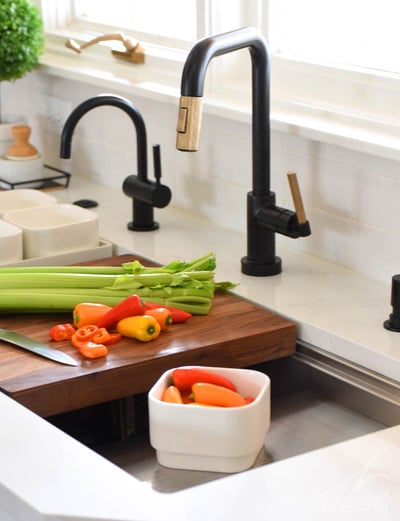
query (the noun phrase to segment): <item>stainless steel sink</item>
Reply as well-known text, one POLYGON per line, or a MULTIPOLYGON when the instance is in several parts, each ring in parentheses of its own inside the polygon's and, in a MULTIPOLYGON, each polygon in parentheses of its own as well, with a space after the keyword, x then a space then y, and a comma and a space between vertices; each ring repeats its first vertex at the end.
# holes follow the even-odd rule
MULTIPOLYGON (((254 466, 266 465, 307 452, 380 430, 400 423, 400 384, 331 355, 324 351, 304 344, 298 344, 296 354, 292 357, 274 361, 253 367, 268 374, 272 381, 271 427, 266 437, 264 448, 259 455, 254 466)), ((115 402, 112 408, 112 421, 118 433, 117 439, 102 441, 92 444, 92 448, 140 480, 149 482, 154 489, 165 492, 172 492, 220 478, 226 474, 179 470, 164 468, 157 463, 155 452, 149 445, 147 427, 147 395, 142 395, 115 402)))

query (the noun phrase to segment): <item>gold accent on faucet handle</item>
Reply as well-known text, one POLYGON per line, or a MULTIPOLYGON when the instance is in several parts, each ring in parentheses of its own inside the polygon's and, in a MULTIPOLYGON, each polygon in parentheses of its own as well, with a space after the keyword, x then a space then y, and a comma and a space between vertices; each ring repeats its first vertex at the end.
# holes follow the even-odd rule
POLYGON ((303 224, 307 222, 307 219, 305 213, 299 186, 296 173, 290 170, 287 174, 289 184, 297 218, 299 224, 303 224))
POLYGON ((181 96, 180 101, 178 119, 177 125, 176 148, 183 151, 197 151, 199 147, 199 143, 202 115, 202 107, 203 97, 181 96))

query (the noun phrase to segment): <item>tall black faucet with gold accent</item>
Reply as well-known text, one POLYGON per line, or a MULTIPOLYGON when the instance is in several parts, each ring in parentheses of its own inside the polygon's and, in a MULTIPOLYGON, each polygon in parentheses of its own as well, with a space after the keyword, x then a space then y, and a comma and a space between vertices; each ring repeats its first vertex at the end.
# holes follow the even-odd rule
POLYGON ((275 206, 275 193, 270 190, 270 81, 268 49, 264 38, 258 30, 248 27, 205 38, 196 43, 188 55, 182 74, 181 85, 181 95, 177 128, 177 150, 194 151, 198 149, 201 124, 204 83, 208 65, 212 58, 245 48, 249 48, 252 64, 252 154, 253 170, 252 189, 247 196, 247 255, 241 259, 242 272, 249 275, 262 276, 276 275, 282 271, 281 259, 275 255, 275 232, 294 238, 311 235, 309 222, 305 218, 297 182, 292 175, 290 184, 297 212, 275 206))

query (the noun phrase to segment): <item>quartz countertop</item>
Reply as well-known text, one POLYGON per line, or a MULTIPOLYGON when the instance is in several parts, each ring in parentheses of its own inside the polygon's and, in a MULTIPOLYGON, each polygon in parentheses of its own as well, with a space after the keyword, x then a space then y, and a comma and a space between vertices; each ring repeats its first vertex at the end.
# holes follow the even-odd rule
MULTIPOLYGON (((51 425, 4 394, 0 394, 1 425, 0 440, 0 520, 5 521, 73 520, 146 521, 229 520, 279 521, 289 519, 330 521, 335 519, 369 521, 398 519, 400 512, 400 425, 348 441, 170 494, 155 491, 149 482, 138 480, 51 425)), ((400 382, 400 336, 385 330, 382 325, 390 312, 390 288, 344 268, 294 251, 277 244, 277 253, 283 259, 283 273, 275 277, 257 278, 240 274, 240 259, 245 253, 245 237, 222 229, 206 220, 170 207, 154 212, 161 226, 157 232, 133 233, 126 228, 132 212, 131 200, 115 189, 94 184, 75 175, 68 190, 53 191, 60 201, 71 202, 85 197, 99 201, 100 237, 117 245, 115 253, 133 252, 164 263, 176 258, 190 259, 212 250, 217 254, 217 279, 239 282, 234 293, 296 321, 299 339, 400 382)))

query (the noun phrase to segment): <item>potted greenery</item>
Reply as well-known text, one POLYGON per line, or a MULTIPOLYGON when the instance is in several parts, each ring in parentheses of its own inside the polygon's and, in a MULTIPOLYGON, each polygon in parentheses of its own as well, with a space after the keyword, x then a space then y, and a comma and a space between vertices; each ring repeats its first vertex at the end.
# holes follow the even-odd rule
MULTIPOLYGON (((0 0, 0 87, 2 81, 13 81, 22 77, 28 72, 37 67, 39 56, 42 52, 44 47, 43 24, 39 9, 29 0, 0 0)), ((10 117, 9 121, 2 114, 0 102, 0 152, 12 142, 11 127, 19 122, 23 122, 23 118, 10 117), (6 140, 8 144, 2 144, 1 140, 6 140)))

